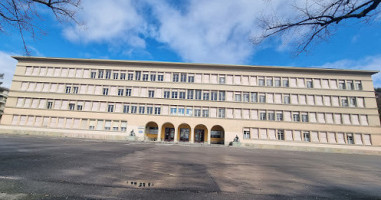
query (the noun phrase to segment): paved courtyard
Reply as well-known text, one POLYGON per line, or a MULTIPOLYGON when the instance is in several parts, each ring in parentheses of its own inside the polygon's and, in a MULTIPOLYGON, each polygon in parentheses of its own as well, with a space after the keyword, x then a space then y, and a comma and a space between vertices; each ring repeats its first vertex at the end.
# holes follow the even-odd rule
POLYGON ((0 135, 0 199, 381 199, 381 156, 376 156, 307 152, 250 149, 218 146, 185 145, 92 141, 80 139, 58 138, 49 138, 25 136, 0 135))

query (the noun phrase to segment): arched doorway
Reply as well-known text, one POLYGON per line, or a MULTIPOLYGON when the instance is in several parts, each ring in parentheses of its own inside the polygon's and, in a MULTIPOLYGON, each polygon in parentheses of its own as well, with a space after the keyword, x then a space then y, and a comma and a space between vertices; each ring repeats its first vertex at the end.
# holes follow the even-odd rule
POLYGON ((194 142, 197 143, 202 143, 207 142, 208 138, 208 131, 206 126, 201 124, 197 125, 194 129, 194 142))
POLYGON ((151 141, 155 141, 157 140, 158 130, 158 124, 154 122, 148 122, 145 127, 145 137, 146 139, 151 141))
POLYGON ((215 126, 213 126, 211 130, 211 144, 224 144, 224 139, 225 135, 224 130, 221 126, 217 125, 215 126))
POLYGON ((178 128, 178 141, 183 142, 189 142, 190 138, 191 128, 189 125, 184 123, 185 124, 181 124, 178 128))
POLYGON ((164 125, 163 123, 161 134, 161 140, 164 141, 174 141, 175 131, 174 125, 171 123, 165 123, 164 125))

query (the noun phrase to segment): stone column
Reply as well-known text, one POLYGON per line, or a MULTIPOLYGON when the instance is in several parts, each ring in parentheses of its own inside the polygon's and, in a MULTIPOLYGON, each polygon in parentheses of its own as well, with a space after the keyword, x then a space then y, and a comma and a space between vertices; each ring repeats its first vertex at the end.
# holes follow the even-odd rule
POLYGON ((178 142, 178 133, 179 135, 178 131, 178 127, 174 126, 175 128, 174 127, 175 132, 174 137, 174 142, 178 142))
POLYGON ((162 127, 158 125, 158 132, 157 141, 161 141, 161 135, 162 127))
POLYGON ((208 144, 211 144, 211 140, 210 142, 211 138, 211 129, 209 129, 208 132, 208 144))
POLYGON ((193 131, 190 127, 190 143, 194 143, 194 129, 193 131))

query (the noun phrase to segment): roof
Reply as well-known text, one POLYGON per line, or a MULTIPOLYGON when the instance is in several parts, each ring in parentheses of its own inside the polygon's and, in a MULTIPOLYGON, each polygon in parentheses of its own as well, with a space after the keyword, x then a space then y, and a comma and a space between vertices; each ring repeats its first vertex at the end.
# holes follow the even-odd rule
POLYGON ((206 67, 210 68, 229 69, 236 68, 250 70, 266 70, 264 71, 272 70, 285 71, 312 72, 328 73, 355 74, 363 74, 372 75, 377 73, 380 71, 372 70, 350 70, 346 69, 324 68, 296 67, 280 66, 270 66, 248 65, 241 65, 219 64, 195 63, 172 62, 152 61, 123 60, 118 60, 96 59, 91 59, 69 58, 43 57, 14 56, 11 56, 15 59, 19 61, 32 61, 42 62, 46 61, 53 62, 77 63, 90 64, 99 63, 106 64, 123 65, 127 64, 150 65, 150 66, 181 67, 190 67, 199 68, 206 67))

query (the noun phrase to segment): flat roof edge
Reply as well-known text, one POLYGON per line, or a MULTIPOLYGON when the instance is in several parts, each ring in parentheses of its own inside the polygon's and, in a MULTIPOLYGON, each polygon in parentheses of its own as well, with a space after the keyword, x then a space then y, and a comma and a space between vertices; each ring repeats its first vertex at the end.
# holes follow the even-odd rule
POLYGON ((18 61, 42 61, 47 60, 59 62, 66 61, 89 63, 99 62, 103 63, 134 64, 141 64, 162 65, 193 66, 197 67, 206 66, 226 68, 229 67, 237 67, 253 69, 269 69, 288 70, 293 71, 297 70, 306 71, 334 72, 358 73, 363 73, 372 75, 380 72, 376 70, 356 70, 348 69, 326 68, 300 67, 280 66, 274 66, 252 65, 246 65, 224 64, 197 63, 172 62, 158 61, 150 61, 128 60, 122 60, 100 59, 94 59, 72 58, 48 57, 11 56, 18 61))

